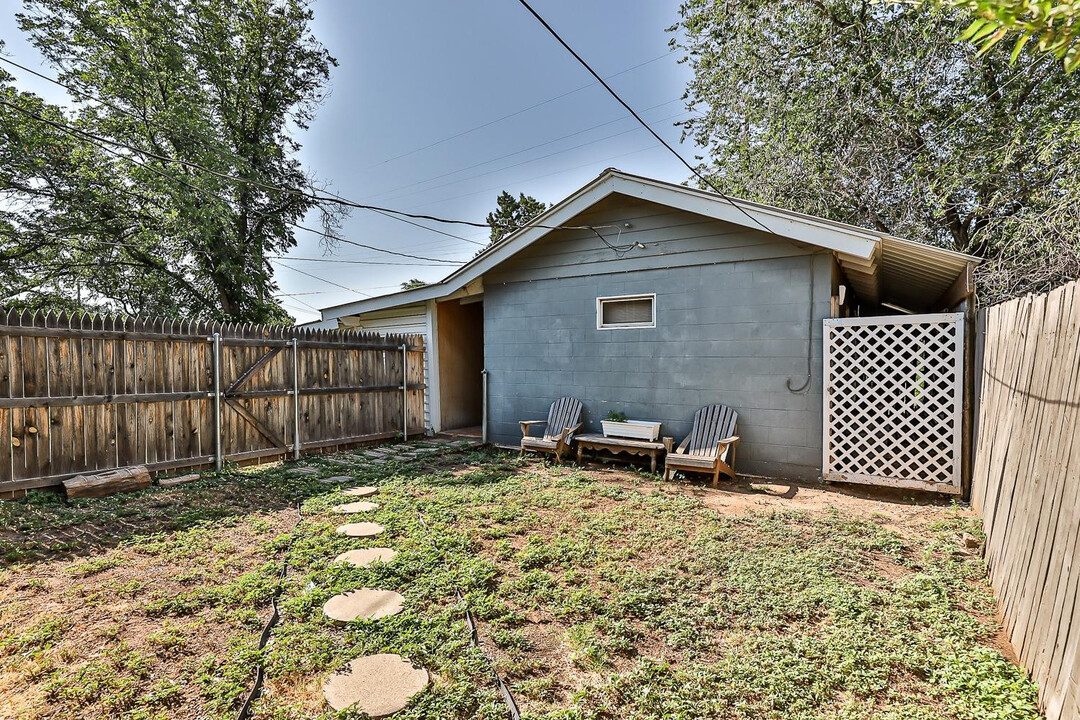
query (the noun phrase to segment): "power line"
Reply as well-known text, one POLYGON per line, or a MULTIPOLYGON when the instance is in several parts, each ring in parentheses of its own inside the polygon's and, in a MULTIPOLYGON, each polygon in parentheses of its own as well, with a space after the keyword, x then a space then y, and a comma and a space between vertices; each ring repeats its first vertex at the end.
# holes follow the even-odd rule
MULTIPOLYGON (((102 105, 110 108, 140 123, 145 122, 145 118, 140 117, 130 110, 100 96, 82 89, 63 82, 10 59, 0 55, 0 61, 10 65, 64 89, 78 102, 81 97, 90 99, 102 105)), ((221 151, 250 168, 250 161, 224 145, 210 138, 199 138, 205 143, 221 151)))
MULTIPOLYGON (((581 91, 593 86, 596 83, 590 83, 534 104, 522 109, 438 140, 421 147, 368 166, 370 168, 386 164, 431 148, 452 140, 493 125, 581 91)), ((665 58, 674 53, 669 52, 625 69, 610 76, 616 77, 665 58)))
MULTIPOLYGON (((612 161, 658 148, 654 142, 645 147, 631 151, 608 156, 572 167, 538 175, 534 175, 514 182, 521 183, 563 174, 584 168, 594 167, 598 164, 612 161)), ((480 190, 422 203, 414 206, 415 208, 428 207, 459 199, 504 189, 508 184, 505 183, 480 190)), ((551 229, 592 230, 597 228, 610 226, 558 226, 553 228, 549 226, 527 224, 530 226, 551 229)))
MULTIPOLYGON (((298 297, 293 296, 289 298, 294 300, 309 308, 313 311, 320 313, 321 317, 321 310, 298 297)), ((284 306, 288 306, 283 302, 279 301, 284 306)), ((299 309, 294 306, 292 306, 293 309, 299 309)))
POLYGON ((279 261, 281 266, 308 277, 363 296, 368 298, 372 297, 370 294, 342 285, 336 282, 291 266, 279 261))
MULTIPOLYGON (((142 153, 164 162, 174 161, 164 156, 134 148, 124 143, 116 142, 70 125, 52 120, 0 98, 0 104, 11 108, 32 118, 76 137, 80 137, 106 152, 156 174, 181 184, 196 192, 203 194, 215 200, 221 199, 205 189, 192 184, 173 174, 151 166, 133 157, 127 156, 112 149, 106 145, 115 145, 137 153, 142 153)), ((342 242, 378 252, 427 261, 458 264, 455 261, 397 252, 347 239, 326 231, 311 228, 288 220, 290 226, 342 242)), ((242 178, 234 178, 186 161, 175 160, 176 162, 198 168, 215 175, 233 179, 239 182, 252 182, 242 178)), ((279 191, 290 192, 288 189, 272 188, 279 191)), ((477 223, 478 228, 489 226, 477 223)), ((482 244, 475 241, 465 240, 474 244, 482 244)), ((304 194, 297 191, 290 191, 296 194, 304 194)))
POLYGON ((376 213, 397 221, 401 222, 439 234, 452 238, 458 239, 471 244, 483 246, 485 244, 461 236, 436 229, 407 219, 393 215, 381 210, 372 210, 376 213))
MULTIPOLYGON (((447 265, 431 263, 402 263, 361 260, 337 258, 322 258, 300 257, 284 255, 268 255, 269 258, 293 261, 320 262, 324 263, 345 264, 374 265, 384 265, 414 267, 436 267, 448 269, 447 265)), ((455 267, 464 263, 456 262, 455 267)))
POLYGON ((329 232, 330 231, 320 230, 297 223, 292 224, 296 228, 334 240, 366 249, 373 250, 397 256, 437 263, 446 263, 459 264, 457 261, 399 252, 385 249, 351 240, 329 232))
MULTIPOLYGON (((98 96, 67 84, 61 81, 34 70, 11 59, 0 56, 0 62, 4 62, 67 90, 77 100, 79 96, 84 96, 93 100, 141 123, 142 119, 130 111, 98 96)), ((386 217, 402 222, 439 234, 473 244, 484 245, 473 240, 417 223, 383 212, 386 217)), ((237 154, 230 149, 214 141, 211 145, 224 152, 231 157, 240 161, 245 165, 250 165, 247 159, 237 154)), ((340 197, 326 190, 322 191, 328 194, 340 197)))
POLYGON ((528 10, 543 26, 608 92, 615 99, 672 154, 696 176, 734 207, 738 209, 748 218, 767 232, 774 234, 771 230, 737 203, 692 165, 652 128, 641 117, 548 23, 537 11, 532 8, 526 0, 519 0, 520 4, 528 10))
MULTIPOLYGON (((123 155, 105 146, 110 145, 153 158, 165 163, 174 163, 202 171, 217 177, 319 200, 336 201, 350 206, 363 207, 397 219, 394 215, 399 215, 442 222, 453 222, 479 227, 490 227, 487 223, 477 223, 469 221, 450 221, 434 216, 417 214, 353 202, 336 195, 329 199, 314 193, 304 193, 290 189, 274 186, 210 169, 193 162, 168 157, 104 137, 91 132, 49 119, 12 103, 0 99, 0 103, 17 111, 69 134, 81 137, 90 141, 98 147, 120 158, 180 183, 197 192, 207 193, 206 190, 144 163, 135 158, 123 155)), ((460 264, 453 261, 391 251, 342 238, 326 231, 320 231, 295 223, 288 223, 294 227, 371 250, 435 263, 460 264)), ((616 252, 624 252, 637 244, 632 244, 623 248, 616 246, 609 242, 592 226, 535 226, 553 229, 587 229, 594 233, 603 243, 616 252)), ((281 262, 283 267, 325 283, 369 297, 367 294, 291 266, 281 262)), ((460 239, 482 245, 477 242, 451 235, 460 239)), ((417 223, 410 223, 426 229, 433 230, 417 223)))
MULTIPOLYGON (((625 130, 536 157, 521 161, 489 171, 484 172, 451 181, 389 198, 390 201, 397 201, 423 193, 438 189, 455 185, 479 178, 543 160, 565 153, 592 145, 602 141, 641 131, 640 127, 634 126, 625 130)), ((661 123, 689 113, 684 111, 656 120, 661 123)))
MULTIPOLYGON (((328 202, 365 210, 378 211, 420 220, 429 220, 445 224, 455 224, 481 228, 491 228, 490 224, 483 222, 445 218, 433 215, 417 213, 353 201, 337 195, 331 196, 281 187, 215 170, 187 160, 166 156, 92 133, 88 131, 49 119, 0 98, 0 103, 28 116, 68 133, 91 141, 99 147, 107 150, 100 143, 122 148, 167 163, 175 163, 232 182, 250 185, 262 189, 304 198, 317 202, 328 202)), ((526 227, 535 227, 554 230, 564 229, 581 230, 591 230, 598 226, 543 225, 529 222, 521 226, 495 225, 500 228, 513 232, 526 227)), ((208 192, 173 176, 176 181, 198 192, 208 192)), ((155 170, 133 159, 110 151, 147 169, 155 170)), ((383 252, 387 251, 369 246, 383 252)))
MULTIPOLYGON (((46 119, 9 103, 3 103, 40 121, 69 132, 73 130, 86 138, 91 138, 149 156, 164 162, 175 162, 213 174, 219 177, 251 184, 268 189, 274 189, 280 192, 299 193, 291 189, 274 186, 218 172, 197 164, 175 158, 170 158, 103 137, 78 128, 69 128, 60 123, 46 119)), ((0 60, 65 89, 77 100, 79 96, 90 98, 142 123, 142 118, 135 116, 132 112, 94 94, 70 85, 32 69, 13 60, 0 56, 0 60)), ((367 209, 394 220, 472 244, 484 247, 487 243, 481 242, 443 231, 397 216, 418 217, 387 208, 378 208, 374 206, 368 206, 361 209, 367 209)), ((470 169, 533 149, 619 121, 624 118, 617 119, 543 143, 512 153, 432 178, 381 193, 377 197, 426 182, 470 169)), ((579 88, 541 102, 517 112, 510 114, 450 137, 388 160, 383 163, 408 155, 493 124, 535 108, 592 86, 594 82, 579 88)), ((324 236, 377 251, 421 259, 426 259, 419 256, 409 255, 349 241, 326 232, 318 231, 290 222, 294 226, 307 231, 318 233, 324 236)), ((616 77, 662 59, 673 53, 668 52, 615 73, 608 77, 616 77)), ((202 192, 203 190, 178 178, 165 175, 155 169, 126 157, 117 155, 159 174, 171 178, 194 190, 202 192)), ((352 207, 361 207, 358 203, 326 190, 321 191, 330 196, 330 201, 337 201, 352 207)), ((218 148, 224 150, 226 154, 247 164, 247 160, 221 145, 217 143, 212 143, 218 148)), ((550 155, 515 164, 502 169, 508 169, 560 153, 553 153, 550 155)), ((301 193, 307 197, 315 200, 321 197, 314 193, 301 193)), ((453 222, 431 216, 424 218, 440 222, 453 222)), ((648 110, 678 101, 677 99, 648 108, 648 110)), ((563 152, 590 144, 586 143, 558 152, 563 152)), ((485 224, 472 223, 476 227, 489 227, 485 224)), ((518 229, 507 226, 499 226, 511 231, 518 229)), ((599 139, 608 139, 625 133, 625 132, 599 139)), ((439 262, 456 262, 446 260, 430 259, 439 262)), ((575 228, 576 229, 587 229, 595 231, 590 227, 575 228)), ((489 173, 484 173, 473 177, 481 177, 489 173)), ((104 150, 117 154, 99 145, 104 150)))
MULTIPOLYGON (((612 120, 602 123, 571 133, 510 153, 499 156, 461 168, 397 187, 368 196, 369 200, 382 197, 392 193, 463 172, 536 149, 610 125, 617 123, 629 118, 626 114, 612 120)), ((647 112, 680 101, 681 97, 673 100, 646 108, 643 112, 647 112)), ((597 138, 594 142, 612 138, 624 133, 597 138)), ((428 188, 424 190, 436 189, 428 188)))

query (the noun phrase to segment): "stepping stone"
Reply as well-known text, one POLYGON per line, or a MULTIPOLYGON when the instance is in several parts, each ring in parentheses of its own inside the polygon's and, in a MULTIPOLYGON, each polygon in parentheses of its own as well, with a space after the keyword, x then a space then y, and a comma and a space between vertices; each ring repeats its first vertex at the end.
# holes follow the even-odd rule
POLYGON ((331 509, 335 512, 349 514, 361 513, 376 510, 379 506, 378 504, 364 501, 354 502, 337 505, 331 509))
POLYGON ((362 486, 360 487, 355 487, 346 489, 342 491, 342 494, 354 497, 369 497, 378 494, 379 490, 377 487, 371 486, 362 486))
POLYGON ((333 596, 325 603, 323 611, 326 616, 337 623, 342 624, 356 620, 373 620, 398 614, 402 611, 404 604, 404 596, 392 591, 364 588, 333 596))
POLYGON ((334 559, 333 564, 342 563, 347 563, 357 567, 365 567, 376 562, 388 563, 393 560, 397 553, 393 550, 388 548, 367 548, 363 549, 356 549, 345 552, 341 554, 334 559))
POLYGON ((351 476, 339 475, 320 479, 319 482, 325 484, 334 484, 348 482, 355 480, 351 476))
POLYGON ((394 714, 405 708, 411 698, 429 685, 430 677, 427 670, 412 663, 398 655, 390 654, 380 654, 355 659, 328 678, 323 689, 325 699, 332 709, 339 712, 348 708, 352 708, 377 720, 394 714))
POLYGON ((343 525, 337 528, 337 533, 350 537, 373 537, 380 534, 385 530, 384 526, 375 523, 365 522, 360 523, 351 523, 343 525))
POLYGON ((292 477, 309 476, 319 473, 318 469, 311 467, 299 467, 289 470, 288 475, 292 477))

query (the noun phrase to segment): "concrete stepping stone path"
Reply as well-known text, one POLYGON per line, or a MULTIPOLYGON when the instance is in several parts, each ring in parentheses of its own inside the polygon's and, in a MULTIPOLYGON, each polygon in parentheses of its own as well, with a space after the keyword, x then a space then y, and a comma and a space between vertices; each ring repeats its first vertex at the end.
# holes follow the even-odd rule
POLYGON ((365 548, 347 551, 341 554, 334 559, 333 563, 347 563, 357 567, 365 567, 376 562, 388 563, 393 560, 397 553, 393 550, 388 548, 365 548))
POLYGON ((350 537, 358 537, 363 538, 376 536, 382 533, 385 529, 385 527, 376 523, 365 522, 359 523, 351 523, 340 526, 336 530, 338 534, 344 535, 350 537))
POLYGON ((317 468, 309 467, 300 467, 291 469, 287 474, 291 477, 300 477, 313 475, 319 472, 317 468))
POLYGON ((404 597, 394 591, 366 588, 363 588, 332 596, 324 605, 323 613, 338 625, 357 620, 373 620, 398 614, 404 608, 404 597))
POLYGON ((353 477, 344 475, 339 475, 320 479, 319 482, 325 484, 335 484, 353 481, 354 479, 353 477))
POLYGON ((354 514, 368 512, 378 509, 379 504, 363 501, 353 502, 337 505, 332 508, 334 512, 346 514, 354 514))
POLYGON ((399 655, 379 654, 355 659, 328 678, 323 689, 325 699, 332 709, 339 712, 348 708, 353 708, 375 719, 385 718, 404 709, 412 697, 426 688, 430 682, 430 676, 427 670, 412 663, 399 655))
POLYGON ((346 489, 342 491, 342 494, 354 497, 368 497, 377 495, 379 491, 377 487, 371 486, 362 486, 360 487, 355 487, 346 489))

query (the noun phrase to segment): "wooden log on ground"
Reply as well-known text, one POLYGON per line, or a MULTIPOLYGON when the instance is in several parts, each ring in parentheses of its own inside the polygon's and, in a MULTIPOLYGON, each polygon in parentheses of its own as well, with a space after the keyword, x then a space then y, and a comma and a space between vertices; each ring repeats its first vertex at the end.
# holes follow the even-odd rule
POLYGON ((158 482, 159 486, 164 487, 168 487, 175 486, 197 481, 201 479, 201 475, 197 474, 184 474, 186 475, 159 479, 158 482))
POLYGON ((62 481, 68 498, 94 498, 121 492, 130 492, 145 489, 151 485, 151 478, 147 468, 141 465, 112 470, 92 475, 81 475, 62 481))

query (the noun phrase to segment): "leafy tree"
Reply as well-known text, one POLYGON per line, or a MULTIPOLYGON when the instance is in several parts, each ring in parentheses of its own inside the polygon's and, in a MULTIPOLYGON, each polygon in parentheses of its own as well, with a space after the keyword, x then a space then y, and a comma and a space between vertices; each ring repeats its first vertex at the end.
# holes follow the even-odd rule
POLYGON ((109 235, 112 220, 129 202, 123 194, 133 192, 108 182, 111 166, 105 154, 34 116, 60 124, 65 118, 61 110, 33 94, 19 91, 12 86, 12 76, 0 69, 0 306, 72 310, 80 308, 81 280, 86 268, 99 267, 109 260, 111 246, 81 242, 88 233, 109 235), (83 200, 92 194, 98 201, 93 209, 83 200))
MULTIPOLYGON (((85 287, 91 298, 126 312, 264 322, 290 320, 272 296, 276 287, 269 258, 295 245, 293 224, 318 206, 310 197, 312 180, 294 157, 299 146, 292 131, 306 129, 321 99, 334 61, 310 33, 312 14, 304 0, 245 0, 237 3, 191 0, 162 3, 155 0, 28 0, 18 22, 80 102, 78 112, 68 117, 51 110, 60 125, 78 128, 58 145, 77 149, 66 156, 35 143, 57 138, 61 130, 26 116, 19 123, 37 125, 13 151, 47 156, 38 169, 58 175, 73 190, 44 198, 36 220, 41 230, 63 228, 57 240, 65 250, 42 259, 51 294, 71 300, 73 286, 85 287)), ((332 228, 339 219, 332 209, 322 208, 324 225, 332 228)))
POLYGON ((686 92, 687 101, 705 114, 684 122, 684 135, 711 152, 700 168, 728 193, 991 258, 983 277, 984 301, 1066 280, 1080 252, 1073 216, 1080 180, 1080 165, 1071 149, 1079 131, 1072 112, 1080 98, 1078 79, 1056 71, 1051 60, 1024 47, 1015 66, 997 53, 979 55, 973 46, 953 41, 970 22, 962 13, 860 0, 749 0, 737 3, 685 0, 672 43, 683 50, 694 73, 686 92))
POLYGON ((497 199, 497 209, 488 215, 486 221, 491 228, 490 237, 490 242, 494 243, 500 240, 515 229, 523 225, 547 209, 546 204, 522 193, 516 198, 507 191, 503 191, 497 199))
POLYGON ((1034 39, 1036 49, 1052 54, 1063 61, 1066 72, 1074 70, 1080 63, 1080 0, 1059 0, 1052 2, 1041 0, 942 0, 942 4, 966 10, 977 17, 960 36, 960 40, 969 40, 979 44, 983 53, 988 51, 1012 33, 1015 37, 1012 49, 1012 59, 1017 58, 1025 45, 1034 39))
POLYGON ((402 283, 401 284, 401 290, 409 290, 424 287, 429 284, 419 279, 414 278, 402 283))

